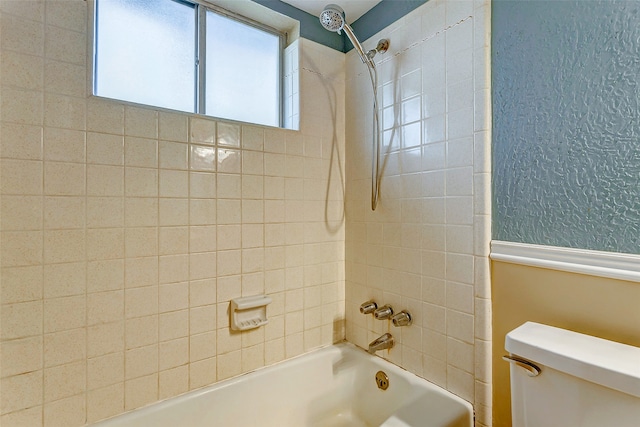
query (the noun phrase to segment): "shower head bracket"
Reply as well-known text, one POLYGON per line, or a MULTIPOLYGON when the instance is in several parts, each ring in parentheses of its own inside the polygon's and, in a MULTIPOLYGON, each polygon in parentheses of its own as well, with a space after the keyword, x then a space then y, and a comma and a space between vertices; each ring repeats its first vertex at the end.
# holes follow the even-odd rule
POLYGON ((390 43, 389 39, 380 39, 377 44, 376 48, 374 49, 379 53, 385 53, 388 49, 390 45, 390 43))
POLYGON ((389 39, 380 39, 377 44, 376 48, 374 49, 369 50, 366 54, 366 55, 369 59, 373 59, 376 55, 378 53, 385 53, 388 49, 390 45, 390 43, 389 39))

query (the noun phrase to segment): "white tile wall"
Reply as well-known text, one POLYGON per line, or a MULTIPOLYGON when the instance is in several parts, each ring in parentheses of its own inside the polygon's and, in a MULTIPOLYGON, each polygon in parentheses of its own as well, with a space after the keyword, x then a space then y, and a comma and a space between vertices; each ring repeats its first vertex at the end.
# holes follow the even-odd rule
POLYGON ((372 91, 366 70, 353 52, 347 54, 346 116, 347 183, 346 286, 347 339, 363 347, 384 332, 390 331, 398 342, 393 349, 380 355, 472 402, 475 406, 478 425, 491 425, 490 311, 488 265, 490 194, 489 23, 490 5, 487 1, 431 0, 363 43, 366 49, 374 47, 379 38, 389 38, 392 46, 387 53, 376 57, 379 74, 379 95, 384 133, 383 150, 384 155, 380 203, 375 213, 370 210, 371 117, 372 91), (415 319, 412 326, 400 329, 359 313, 359 304, 370 299, 391 304, 395 310, 408 309, 415 319))
POLYGON ((0 425, 5 426, 79 426, 219 381, 339 340, 345 337, 344 316, 344 55, 304 39, 291 47, 291 87, 313 96, 313 101, 302 105, 301 132, 226 122, 90 97, 85 94, 87 65, 87 2, 80 0, 50 1, 0 1, 0 91, 0 194, 1 198, 0 261, 0 425), (230 333, 227 309, 230 298, 267 292, 274 300, 267 310, 271 323, 257 331, 230 333))

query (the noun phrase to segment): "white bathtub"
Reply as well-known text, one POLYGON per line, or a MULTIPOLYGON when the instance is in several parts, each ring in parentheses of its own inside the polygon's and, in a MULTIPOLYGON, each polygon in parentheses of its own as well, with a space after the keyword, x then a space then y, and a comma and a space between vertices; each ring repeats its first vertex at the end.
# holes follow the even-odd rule
POLYGON ((424 427, 473 427, 473 412, 470 404, 454 395, 380 358, 372 356, 350 344, 343 343, 329 347, 235 378, 95 424, 94 427, 254 427, 304 427, 355 427, 374 426, 397 427, 417 426, 424 427), (375 376, 378 370, 385 371, 389 380, 388 389, 383 391, 377 387, 375 376))

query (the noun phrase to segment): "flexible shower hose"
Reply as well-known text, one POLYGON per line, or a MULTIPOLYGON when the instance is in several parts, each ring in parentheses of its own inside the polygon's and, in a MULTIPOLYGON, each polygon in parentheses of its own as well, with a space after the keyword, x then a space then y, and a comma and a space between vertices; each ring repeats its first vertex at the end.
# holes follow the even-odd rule
POLYGON ((372 164, 372 170, 371 174, 372 178, 371 201, 371 207, 372 211, 375 211, 377 207, 379 199, 380 185, 380 176, 379 172, 380 164, 380 131, 379 114, 377 96, 377 84, 378 76, 374 61, 370 61, 366 62, 373 90, 373 119, 372 164))

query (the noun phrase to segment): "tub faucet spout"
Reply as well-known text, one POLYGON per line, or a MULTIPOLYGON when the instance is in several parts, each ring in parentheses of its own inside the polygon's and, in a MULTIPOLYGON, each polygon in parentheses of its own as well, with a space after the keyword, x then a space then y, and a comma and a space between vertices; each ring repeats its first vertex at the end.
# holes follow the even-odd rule
POLYGON ((380 350, 387 349, 391 349, 394 345, 394 340, 391 334, 386 333, 381 336, 369 344, 368 351, 371 354, 375 354, 375 352, 380 350))

